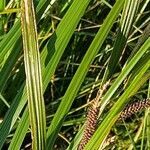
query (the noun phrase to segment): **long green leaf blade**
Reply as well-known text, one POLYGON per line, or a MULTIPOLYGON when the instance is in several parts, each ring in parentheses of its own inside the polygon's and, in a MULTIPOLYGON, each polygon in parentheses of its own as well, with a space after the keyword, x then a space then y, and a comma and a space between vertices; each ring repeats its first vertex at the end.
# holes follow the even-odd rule
POLYGON ((126 0, 125 3, 122 15, 121 17, 120 26, 116 41, 115 42, 113 50, 107 67, 105 71, 105 78, 103 82, 105 83, 111 76, 114 72, 116 67, 118 64, 120 57, 120 56, 124 49, 126 45, 127 40, 130 32, 132 28, 134 18, 136 14, 139 4, 139 0, 136 1, 132 0, 126 0))
POLYGON ((127 76, 133 68, 145 53, 149 47, 150 46, 149 41, 150 43, 150 38, 148 39, 147 39, 143 46, 141 48, 135 55, 127 65, 125 65, 123 69, 122 70, 122 71, 119 76, 113 84, 105 95, 102 99, 101 112, 102 112, 109 100, 115 92, 122 82, 127 76))
POLYGON ((44 150, 45 148, 46 123, 44 102, 42 88, 42 82, 40 64, 40 58, 39 54, 38 43, 36 27, 34 9, 33 5, 33 1, 29 1, 23 0, 21 4, 22 10, 21 16, 22 22, 21 20, 22 30, 23 40, 24 54, 25 70, 26 74, 26 78, 27 92, 28 100, 29 112, 31 128, 32 140, 32 148, 35 150, 44 150))
POLYGON ((24 133, 28 133, 27 132, 29 125, 29 114, 28 114, 29 112, 27 107, 26 106, 26 110, 25 110, 21 120, 20 119, 21 123, 19 123, 18 127, 15 133, 15 135, 14 135, 9 147, 8 150, 13 150, 17 149, 16 150, 20 149, 20 147, 23 141, 26 134, 22 134, 22 133, 26 132, 24 133), (20 129, 22 130, 19 130, 20 129))

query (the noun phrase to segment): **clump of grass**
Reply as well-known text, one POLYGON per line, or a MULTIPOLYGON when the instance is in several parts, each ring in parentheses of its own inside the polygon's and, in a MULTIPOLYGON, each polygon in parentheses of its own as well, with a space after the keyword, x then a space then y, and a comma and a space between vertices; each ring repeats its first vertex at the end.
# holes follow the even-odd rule
MULTIPOLYGON (((20 22, 22 6, 21 0, 0 0, 0 107, 0 149, 24 149, 29 145, 34 145, 40 150, 42 146, 48 149, 54 149, 54 145, 57 145, 57 149, 65 149, 69 150, 76 149, 80 142, 81 148, 90 149, 97 149, 106 138, 113 126, 117 128, 115 122, 120 118, 119 114, 121 113, 123 119, 149 106, 148 100, 144 100, 130 104, 125 108, 132 96, 140 97, 142 99, 149 96, 150 83, 146 82, 150 79, 150 74, 149 70, 150 66, 150 57, 149 18, 150 14, 149 9, 149 0, 124 0, 112 1, 69 0, 65 1, 59 0, 46 0, 30 1, 34 4, 32 8, 28 7, 24 12, 27 16, 25 22, 20 22), (92 97, 94 88, 105 84, 109 79, 113 79, 106 93, 101 92, 103 88, 98 91, 96 98, 92 100, 89 109, 84 108, 89 105, 87 98, 90 92, 92 97), (78 127, 82 125, 84 120, 87 124, 87 128, 83 134, 83 128, 78 130, 78 127), (38 45, 37 51, 38 57, 28 49, 35 48, 38 45), (122 90, 124 80, 128 81, 126 88, 122 90), (103 118, 101 117, 106 116, 97 127, 97 120, 103 118), (21 35, 22 34, 29 40, 23 41, 21 35), (34 29, 25 25, 33 24, 34 21, 34 29), (33 10, 35 6, 35 16, 30 15, 33 10), (28 51, 30 53, 23 53, 23 47, 28 51), (82 133, 85 137, 81 142, 80 141, 82 133), (87 110, 87 120, 86 122, 84 116, 87 110), (32 107, 28 107, 30 102, 33 102, 32 107), (46 110, 46 116, 41 114, 45 112, 46 110), (25 70, 25 66, 30 69, 25 70), (26 78, 28 74, 32 75, 26 78), (37 65, 33 66, 36 61, 37 65), (110 112, 107 113, 108 107, 110 112), (30 63, 26 63, 29 59, 30 63), (32 96, 33 100, 29 100, 32 96), (29 8, 32 9, 29 13, 29 8), (26 29, 22 30, 23 26, 26 29), (32 29, 35 31, 31 33, 32 29)), ((149 125, 145 125, 145 129, 142 135, 138 133, 138 140, 147 141, 146 146, 150 145, 150 133, 149 125)), ((120 141, 114 144, 117 148, 122 149, 121 143, 123 140, 123 135, 120 141)), ((150 125, 150 119, 143 119, 150 125)), ((136 146, 142 147, 139 141, 136 146)), ((126 139, 133 144, 132 139, 126 139)), ((133 118, 133 125, 135 125, 135 118, 133 118)))

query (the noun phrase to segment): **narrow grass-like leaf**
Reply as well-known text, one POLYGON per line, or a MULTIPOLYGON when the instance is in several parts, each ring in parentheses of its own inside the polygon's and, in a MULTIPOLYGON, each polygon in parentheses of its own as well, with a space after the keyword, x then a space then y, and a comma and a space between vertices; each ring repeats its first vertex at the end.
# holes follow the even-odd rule
POLYGON ((3 96, 2 95, 0 92, 0 100, 4 101, 2 102, 6 104, 5 105, 9 108, 10 106, 3 96))
MULTIPOLYGON (((142 134, 141 136, 143 137, 141 139, 140 150, 146 149, 144 148, 148 146, 146 145, 144 139, 145 141, 146 133, 147 125, 146 127, 147 123, 147 119, 148 111, 147 113, 146 111, 145 116, 143 120, 142 134)), ((131 145, 130 147, 132 148, 131 145)))
MULTIPOLYGON (((140 71, 131 83, 130 85, 113 106, 104 120, 96 131, 95 133, 89 142, 86 147, 87 150, 94 149, 98 149, 99 145, 103 142, 104 139, 108 134, 111 128, 115 122, 118 118, 121 111, 127 102, 127 100, 130 96, 131 92, 134 91, 136 86, 141 79, 144 74, 150 66, 150 60, 147 61, 147 62, 140 71)), ((148 42, 150 41, 150 37, 149 40, 146 41, 143 46, 140 50, 142 49, 146 49, 147 50, 150 46, 148 42)))
POLYGON ((5 0, 1 0, 0 7, 0 11, 3 11, 5 7, 5 2, 6 4, 5 0))
MULTIPOLYGON (((146 113, 148 115, 144 118, 146 118, 146 122, 147 130, 146 128, 147 142, 147 146, 149 150, 150 146, 150 109, 148 109, 146 113)), ((147 97, 150 98, 150 80, 149 78, 148 91, 147 97)))
POLYGON ((102 27, 97 34, 89 48, 82 61, 79 67, 70 84, 64 96, 51 124, 48 130, 47 137, 47 149, 52 149, 52 147, 59 131, 62 125, 64 118, 67 114, 68 110, 69 110, 78 91, 85 77, 91 62, 94 60, 95 56, 98 52, 111 28, 114 22, 122 9, 124 1, 117 1, 113 8, 109 14, 104 22, 102 27))
POLYGON ((123 69, 122 70, 122 71, 119 76, 115 81, 113 84, 102 99, 101 104, 102 102, 101 108, 101 112, 102 112, 108 102, 111 97, 115 92, 122 82, 127 76, 136 64, 144 54, 150 46, 150 38, 148 39, 147 39, 143 46, 141 48, 129 62, 127 65, 125 65, 123 69))
POLYGON ((120 57, 120 56, 124 49, 126 45, 126 41, 127 41, 131 28, 132 30, 133 21, 137 11, 139 4, 140 1, 139 0, 135 1, 133 0, 126 0, 125 3, 122 15, 121 17, 120 26, 116 41, 115 42, 113 50, 107 67, 105 71, 104 79, 103 80, 104 83, 111 77, 114 72, 116 67, 117 67, 120 57))
MULTIPOLYGON (((131 72, 130 77, 129 77, 127 82, 125 86, 128 86, 128 83, 129 85, 138 73, 143 67, 147 62, 149 60, 150 52, 150 51, 147 53, 140 59, 131 72)), ((141 86, 140 83, 135 87, 137 88, 141 86)), ((145 77, 150 73, 148 72, 146 76, 145 74, 145 77)), ((135 93, 132 93, 133 96, 135 93)))
POLYGON ((150 146, 150 110, 148 108, 147 113, 148 114, 146 120, 146 124, 147 130, 146 128, 147 141, 147 146, 149 150, 150 146))
POLYGON ((0 78, 1 76, 0 81, 0 91, 2 91, 5 86, 6 83, 11 71, 13 66, 14 66, 14 61, 15 63, 18 59, 18 57, 20 53, 20 49, 22 48, 22 44, 18 45, 19 44, 16 44, 11 52, 10 56, 8 58, 5 62, 5 63, 0 72, 0 78))
POLYGON ((25 99, 22 98, 26 97, 26 90, 24 88, 25 84, 24 84, 20 87, 20 91, 19 89, 18 93, 13 101, 13 102, 10 107, 4 118, 4 119, 1 125, 0 132, 0 149, 2 148, 3 144, 4 143, 7 136, 11 130, 14 124, 19 116, 20 113, 24 106, 26 102, 27 98, 25 99))
POLYGON ((124 121, 124 125, 126 129, 127 133, 132 144, 134 150, 136 150, 136 148, 134 140, 131 135, 131 134, 128 129, 128 127, 127 127, 125 122, 124 121))
MULTIPOLYGON (((144 123, 144 122, 143 120, 134 138, 134 142, 136 143, 139 138, 140 135, 142 131, 144 123)), ((132 150, 133 149, 133 145, 132 142, 128 148, 128 150, 132 150)))
POLYGON ((82 138, 84 131, 85 126, 84 124, 77 134, 68 147, 67 150, 77 150, 79 144, 82 138))
POLYGON ((0 12, 0 16, 1 14, 4 15, 5 14, 16 13, 20 11, 20 9, 17 9, 13 8, 15 9, 11 9, 3 10, 4 11, 0 12))
POLYGON ((19 123, 19 124, 15 133, 15 134, 12 139, 9 147, 8 150, 19 150, 26 134, 21 134, 25 132, 26 133, 28 129, 29 125, 29 118, 28 109, 26 106, 26 110, 25 110, 21 120, 22 122, 23 123, 19 123))
POLYGON ((138 50, 145 41, 149 38, 150 34, 150 25, 149 23, 145 29, 144 29, 143 33, 139 39, 131 54, 130 57, 130 59, 127 59, 129 60, 125 63, 129 63, 127 62, 129 61, 138 50))
MULTIPOLYGON (((0 37, 4 32, 4 19, 2 15, 0 13, 0 37)), ((0 7, 0 12, 4 10, 5 6, 5 2, 6 4, 5 0, 1 0, 0 7)))
POLYGON ((32 140, 32 148, 35 150, 41 150, 45 149, 46 131, 46 123, 44 102, 42 88, 41 68, 40 63, 40 58, 38 44, 37 34, 36 27, 34 10, 33 1, 29 1, 23 0, 21 4, 22 11, 21 12, 21 20, 23 41, 24 53, 25 70, 26 74, 26 78, 27 92, 28 100, 29 112, 31 128, 32 140))
POLYGON ((3 61, 4 57, 8 51, 8 50, 12 49, 12 47, 19 38, 19 37, 21 34, 20 25, 20 21, 18 21, 14 26, 12 30, 8 33, 4 39, 4 41, 3 39, 0 43, 0 65, 3 61), (12 38, 9 38, 10 37, 12 38))

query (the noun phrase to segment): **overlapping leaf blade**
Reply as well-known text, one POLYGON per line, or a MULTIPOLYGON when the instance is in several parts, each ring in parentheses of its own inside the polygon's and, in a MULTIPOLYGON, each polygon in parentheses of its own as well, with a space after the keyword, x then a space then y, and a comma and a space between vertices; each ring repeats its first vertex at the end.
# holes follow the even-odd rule
POLYGON ((32 148, 36 150, 38 150, 45 149, 46 133, 46 123, 45 108, 43 95, 42 86, 42 78, 41 71, 40 58, 38 42, 36 26, 35 15, 34 10, 33 1, 29 1, 23 0, 21 4, 21 19, 23 43, 24 53, 25 70, 26 74, 26 82, 27 90, 28 104, 30 120, 31 127, 32 141, 32 148))

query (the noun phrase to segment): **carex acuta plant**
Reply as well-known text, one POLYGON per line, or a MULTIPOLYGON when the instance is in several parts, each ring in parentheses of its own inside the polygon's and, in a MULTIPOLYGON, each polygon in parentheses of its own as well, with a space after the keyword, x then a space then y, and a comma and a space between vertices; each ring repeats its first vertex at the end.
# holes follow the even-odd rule
MULTIPOLYGON (((17 0, 0 0, 0 150, 6 149, 11 150, 28 149, 49 150, 58 149, 77 150, 75 149, 97 150, 103 142, 108 136, 113 126, 118 119, 123 120, 143 109, 149 107, 149 99, 128 103, 132 96, 143 97, 149 97, 148 90, 149 83, 147 81, 150 77, 149 66, 150 68, 150 57, 149 18, 150 14, 149 9, 149 0, 118 0, 114 1, 106 0, 99 1, 95 0, 17 0), (91 88, 95 83, 94 89, 100 85, 104 85, 111 78, 111 83, 108 88, 101 87, 94 99, 89 102, 85 97, 91 88), (126 89, 122 90, 121 86, 127 79, 129 83, 126 89), (97 81, 93 82, 98 73, 99 71, 99 76, 97 81), (86 118, 83 117, 84 111, 88 111, 86 118), (79 128, 85 119, 84 127, 79 128), (143 86, 142 95, 140 90, 143 86), (89 108, 85 109, 88 104, 89 108)), ((145 145, 150 146, 150 134, 144 130, 143 135, 138 137, 149 144, 145 145)), ((120 144, 114 143, 118 149, 123 149, 120 144)), ((137 143, 139 149, 140 144, 137 143)))

